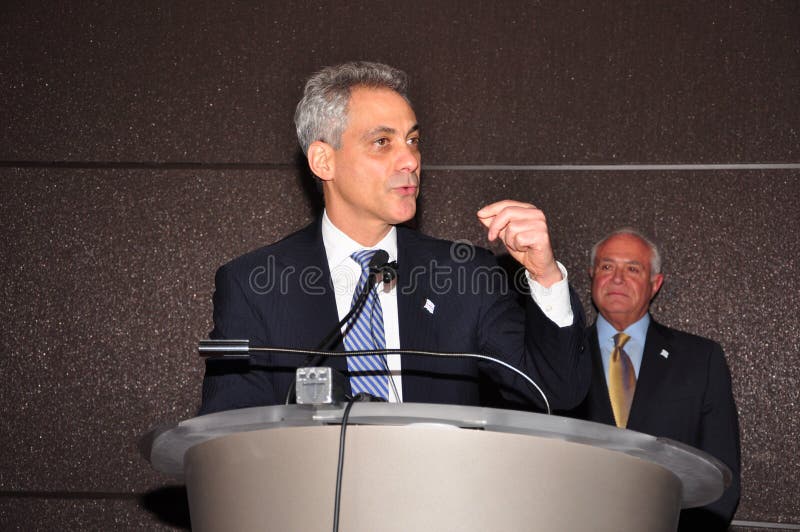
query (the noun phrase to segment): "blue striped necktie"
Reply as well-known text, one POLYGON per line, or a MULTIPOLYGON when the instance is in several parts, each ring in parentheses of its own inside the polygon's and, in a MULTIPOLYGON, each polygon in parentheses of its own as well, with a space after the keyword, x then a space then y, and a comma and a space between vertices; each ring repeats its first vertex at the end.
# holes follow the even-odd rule
MULTIPOLYGON (((349 321, 344 338, 344 344, 347 351, 385 349, 385 339, 382 310, 376 289, 371 288, 365 303, 361 310, 349 321)), ((347 357, 350 382, 353 395, 361 392, 365 392, 377 397, 382 397, 388 400, 388 377, 385 359, 380 355, 356 356, 347 357)), ((361 265, 362 270, 360 279, 353 296, 352 306, 367 282, 374 283, 374 276, 370 276, 368 272, 368 265, 377 250, 362 250, 352 254, 351 258, 361 265)))

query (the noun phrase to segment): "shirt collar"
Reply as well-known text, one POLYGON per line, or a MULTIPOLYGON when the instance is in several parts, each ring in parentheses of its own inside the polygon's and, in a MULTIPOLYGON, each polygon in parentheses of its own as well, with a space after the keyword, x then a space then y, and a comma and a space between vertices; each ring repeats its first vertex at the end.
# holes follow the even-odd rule
POLYGON ((366 247, 355 241, 334 225, 327 215, 327 211, 324 210, 321 229, 323 242, 328 260, 329 269, 332 270, 347 259, 350 259, 350 255, 355 252, 364 249, 383 249, 388 253, 390 261, 397 261, 397 228, 393 226, 386 236, 374 246, 366 247))
POLYGON ((597 327, 598 339, 602 342, 610 342, 613 346, 613 337, 619 332, 623 332, 627 334, 639 345, 644 345, 647 331, 651 319, 649 313, 646 313, 640 320, 630 325, 623 331, 618 331, 599 313, 596 321, 597 327))

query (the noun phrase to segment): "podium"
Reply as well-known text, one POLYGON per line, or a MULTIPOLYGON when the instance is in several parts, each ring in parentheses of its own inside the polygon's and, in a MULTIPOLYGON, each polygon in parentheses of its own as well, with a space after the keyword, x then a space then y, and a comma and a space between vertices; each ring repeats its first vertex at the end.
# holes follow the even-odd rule
MULTIPOLYGON (((347 423, 340 501, 339 529, 344 532, 429 531, 675 531, 680 509, 711 503, 719 497, 732 477, 728 468, 710 455, 673 441, 591 422, 519 411, 449 405, 421 404, 355 403, 347 423)), ((252 408, 216 413, 153 429, 142 441, 142 450, 155 469, 186 481, 193 531, 332 531, 340 432, 344 406, 287 405, 252 408)))

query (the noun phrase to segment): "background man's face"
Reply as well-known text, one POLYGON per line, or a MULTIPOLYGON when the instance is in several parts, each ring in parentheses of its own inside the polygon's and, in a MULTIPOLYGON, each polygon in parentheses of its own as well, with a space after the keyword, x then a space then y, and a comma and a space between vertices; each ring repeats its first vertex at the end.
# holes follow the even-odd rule
POLYGON ((338 218, 340 223, 383 224, 399 224, 414 217, 416 210, 416 200, 419 190, 420 153, 419 148, 419 134, 415 113, 403 97, 391 90, 360 87, 352 90, 348 108, 348 120, 346 128, 342 135, 341 146, 333 155, 335 171, 332 179, 326 182, 325 198, 328 211, 338 218))
POLYGON ((651 299, 655 296, 663 281, 663 274, 651 275, 651 250, 642 240, 632 235, 622 234, 611 237, 597 249, 592 277, 592 298, 600 313, 618 330, 622 330, 645 315, 651 299))

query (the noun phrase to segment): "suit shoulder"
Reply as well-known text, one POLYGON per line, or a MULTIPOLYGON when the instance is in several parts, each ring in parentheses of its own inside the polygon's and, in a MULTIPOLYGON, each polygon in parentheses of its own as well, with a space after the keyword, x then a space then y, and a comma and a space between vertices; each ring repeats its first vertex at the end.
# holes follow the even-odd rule
POLYGON ((664 337, 674 346, 696 353, 707 353, 709 354, 718 353, 722 354, 722 347, 718 342, 706 337, 672 328, 656 323, 656 326, 664 337))
POLYGON ((231 260, 220 267, 218 271, 230 271, 235 272, 245 270, 250 270, 254 267, 261 266, 269 262, 272 256, 276 262, 279 258, 282 260, 291 255, 293 251, 311 245, 314 239, 314 234, 315 224, 312 224, 281 239, 273 243, 250 251, 231 260))

